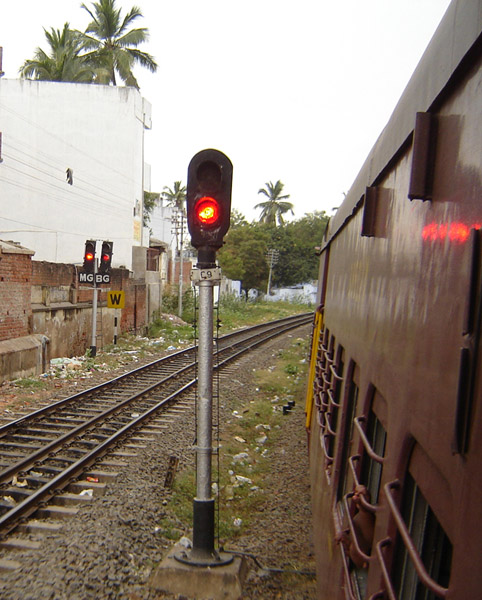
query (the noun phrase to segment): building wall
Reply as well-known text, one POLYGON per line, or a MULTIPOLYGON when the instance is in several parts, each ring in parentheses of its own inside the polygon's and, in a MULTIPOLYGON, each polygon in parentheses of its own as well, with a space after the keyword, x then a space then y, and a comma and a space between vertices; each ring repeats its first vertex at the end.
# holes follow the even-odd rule
POLYGON ((132 246, 148 244, 148 240, 143 240, 142 215, 144 181, 144 158, 143 153, 144 129, 150 127, 150 106, 134 88, 67 83, 2 79, 0 83, 0 130, 2 134, 2 161, 0 165, 0 236, 4 239, 12 239, 35 251, 36 260, 78 264, 82 262, 85 239, 114 240, 113 265, 132 269, 132 246), (73 181, 71 186, 67 181, 67 169, 71 169, 73 181))
POLYGON ((31 305, 31 258, 32 252, 10 243, 0 242, 0 341, 28 335, 30 331, 31 305))

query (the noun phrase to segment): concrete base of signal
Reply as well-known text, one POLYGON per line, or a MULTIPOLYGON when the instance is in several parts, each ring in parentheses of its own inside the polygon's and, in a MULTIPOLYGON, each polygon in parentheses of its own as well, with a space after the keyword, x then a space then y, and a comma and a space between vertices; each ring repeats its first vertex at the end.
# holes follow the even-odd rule
POLYGON ((226 565, 210 567, 193 566, 179 561, 174 556, 183 552, 185 548, 178 543, 173 547, 155 570, 150 581, 151 587, 158 591, 181 594, 196 600, 238 600, 242 593, 242 585, 247 573, 247 565, 243 557, 234 556, 232 562, 226 565))

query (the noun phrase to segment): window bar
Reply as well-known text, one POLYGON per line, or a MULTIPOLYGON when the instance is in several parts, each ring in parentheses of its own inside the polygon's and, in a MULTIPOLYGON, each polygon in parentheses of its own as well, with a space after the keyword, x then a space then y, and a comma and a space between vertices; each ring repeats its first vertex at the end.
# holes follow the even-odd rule
POLYGON ((333 359, 330 355, 330 353, 329 351, 325 351, 324 354, 324 356, 328 364, 333 364, 333 359))
POLYGON ((330 419, 327 417, 331 417, 331 413, 329 412, 325 412, 324 417, 325 423, 325 427, 328 432, 329 435, 333 437, 336 437, 336 431, 335 431, 331 428, 330 419))
POLYGON ((366 416, 361 416, 354 419, 354 423, 360 435, 362 442, 369 457, 378 463, 383 464, 384 458, 374 452, 366 435, 361 423, 366 421, 366 416))
POLYGON ((402 516, 399 511, 392 494, 392 489, 399 489, 401 486, 399 480, 395 480, 384 485, 384 488, 390 511, 395 521, 398 531, 409 554, 415 569, 423 585, 436 595, 442 598, 446 597, 448 593, 448 589, 443 587, 433 580, 427 572, 418 552, 411 538, 408 530, 402 516))
POLYGON ((335 400, 333 396, 333 390, 329 389, 327 393, 328 393, 329 401, 329 405, 338 408, 340 408, 341 404, 335 401, 335 400))
MULTIPOLYGON (((345 583, 345 596, 346 600, 359 600, 353 590, 352 581, 350 575, 349 563, 346 555, 344 547, 340 540, 339 545, 338 543, 341 552, 343 571, 345 583)), ((336 503, 334 503, 332 509, 332 515, 336 540, 341 539, 343 532, 341 525, 336 503)))
POLYGON ((328 395, 326 391, 324 390, 322 390, 321 395, 321 405, 322 407, 321 412, 325 413, 329 407, 329 404, 325 399, 328 395))
POLYGON ((381 540, 377 543, 375 547, 376 555, 380 565, 382 572, 382 576, 387 589, 386 588, 386 593, 388 596, 388 600, 397 600, 397 598, 393 588, 389 572, 385 562, 385 559, 383 555, 382 548, 391 544, 392 543, 390 538, 386 538, 381 540))
POLYGON ((338 374, 335 369, 333 365, 331 363, 330 366, 330 370, 332 374, 335 378, 335 379, 339 381, 343 381, 343 377, 339 375, 338 374))
POLYGON ((331 383, 331 381, 327 376, 327 371, 323 371, 322 373, 322 377, 323 383, 328 387, 326 388, 327 390, 331 383))
POLYGON ((343 496, 343 502, 345 509, 349 527, 351 537, 353 541, 357 552, 366 562, 370 563, 373 557, 366 554, 362 551, 359 545, 355 529, 353 523, 348 504, 348 498, 350 498, 354 495, 353 491, 343 496))
POLYGON ((333 457, 329 455, 328 450, 326 446, 325 439, 329 435, 325 434, 321 434, 323 435, 320 435, 320 440, 323 451, 324 454, 327 462, 326 466, 330 466, 333 462, 333 457))
MULTIPOLYGON (((352 477, 354 482, 354 487, 361 485, 359 481, 358 476, 356 472, 356 468, 354 463, 361 459, 361 455, 352 455, 348 460, 350 468, 352 473, 352 477)), ((375 505, 370 503, 365 499, 364 495, 360 495, 360 502, 363 507, 368 511, 374 513, 378 512, 382 508, 378 505, 375 505)))

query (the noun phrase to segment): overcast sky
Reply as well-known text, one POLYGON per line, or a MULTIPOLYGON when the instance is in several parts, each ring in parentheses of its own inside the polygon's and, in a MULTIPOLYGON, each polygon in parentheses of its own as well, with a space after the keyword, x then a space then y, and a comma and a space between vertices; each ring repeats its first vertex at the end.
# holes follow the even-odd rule
MULTIPOLYGON (((295 219, 315 210, 331 211, 339 205, 392 112, 411 75, 451 0, 168 0, 116 0, 124 10, 138 4, 145 17, 135 23, 150 29, 150 41, 139 48, 152 54, 160 66, 155 75, 138 66, 135 71, 143 96, 152 103, 153 129, 146 133, 146 161, 152 165, 152 191, 160 191, 180 179, 185 185, 187 166, 192 156, 201 149, 212 147, 227 153, 234 165, 233 203, 250 221, 260 215, 253 207, 264 198, 256 193, 267 182, 281 180, 295 208, 295 219)), ((37 46, 48 49, 42 28, 62 28, 65 22, 78 29, 85 29, 90 16, 80 8, 81 0, 0 0, 0 45, 4 48, 3 69, 7 78, 16 78, 23 60, 32 57, 37 46)))

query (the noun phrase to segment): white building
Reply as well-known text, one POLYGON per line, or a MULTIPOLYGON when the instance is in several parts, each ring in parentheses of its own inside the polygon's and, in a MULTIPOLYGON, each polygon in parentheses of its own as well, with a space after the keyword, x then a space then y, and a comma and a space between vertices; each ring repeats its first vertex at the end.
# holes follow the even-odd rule
POLYGON ((133 88, 82 84, 0 79, 0 238, 15 241, 35 251, 35 260, 68 263, 83 263, 84 242, 89 239, 114 241, 113 265, 132 269, 133 247, 149 246, 148 231, 142 227, 143 190, 150 187, 145 177, 144 154, 144 130, 151 128, 151 105, 133 88))

